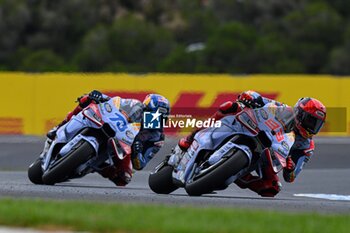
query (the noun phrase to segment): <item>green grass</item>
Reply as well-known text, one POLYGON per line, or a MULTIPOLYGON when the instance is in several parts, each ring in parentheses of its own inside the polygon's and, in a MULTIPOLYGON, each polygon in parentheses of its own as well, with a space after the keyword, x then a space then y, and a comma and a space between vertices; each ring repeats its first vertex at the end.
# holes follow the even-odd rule
POLYGON ((46 229, 66 229, 82 231, 99 232, 162 232, 166 233, 177 232, 235 232, 250 233, 273 232, 280 233, 282 232, 299 233, 318 232, 316 233, 332 232, 341 233, 350 232, 350 215, 324 215, 308 213, 283 213, 270 211, 233 209, 184 207, 157 205, 135 204, 97 203, 65 201, 54 201, 27 199, 0 199, 0 225, 27 227, 46 229))

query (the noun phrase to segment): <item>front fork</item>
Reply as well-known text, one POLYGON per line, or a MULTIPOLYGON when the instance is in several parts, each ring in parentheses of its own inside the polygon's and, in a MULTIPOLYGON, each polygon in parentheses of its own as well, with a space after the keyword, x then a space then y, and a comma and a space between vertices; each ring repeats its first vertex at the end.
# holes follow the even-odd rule
POLYGON ((39 157, 41 159, 42 163, 42 170, 45 172, 48 167, 50 163, 52 155, 52 151, 56 144, 56 141, 52 141, 52 140, 47 138, 47 140, 45 142, 43 150, 39 157))
POLYGON ((183 186, 184 184, 184 173, 186 168, 186 164, 189 160, 185 161, 184 155, 188 156, 188 152, 184 152, 177 144, 176 147, 172 149, 172 154, 171 154, 164 160, 162 164, 159 164, 155 170, 159 169, 158 170, 162 168, 163 166, 168 165, 172 166, 174 168, 172 173, 173 181, 179 186, 183 186))
POLYGON ((183 152, 177 144, 175 148, 173 148, 171 155, 167 158, 169 159, 165 159, 167 160, 167 164, 174 167, 174 168, 177 167, 183 157, 185 153, 184 150, 183 152))

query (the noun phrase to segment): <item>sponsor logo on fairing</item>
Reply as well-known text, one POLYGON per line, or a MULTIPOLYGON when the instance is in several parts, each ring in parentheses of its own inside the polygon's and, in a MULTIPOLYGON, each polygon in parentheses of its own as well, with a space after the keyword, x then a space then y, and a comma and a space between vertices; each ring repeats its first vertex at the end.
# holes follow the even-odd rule
POLYGON ((129 130, 126 131, 126 135, 129 139, 133 139, 134 138, 134 134, 129 130))
POLYGON ((268 119, 268 115, 266 111, 264 109, 260 109, 260 112, 263 119, 266 120, 268 119))
POLYGON ((285 149, 283 150, 289 151, 289 146, 285 141, 281 141, 283 142, 281 143, 283 148, 285 149))
POLYGON ((110 104, 109 103, 105 103, 104 106, 106 110, 108 113, 112 112, 112 108, 110 104))

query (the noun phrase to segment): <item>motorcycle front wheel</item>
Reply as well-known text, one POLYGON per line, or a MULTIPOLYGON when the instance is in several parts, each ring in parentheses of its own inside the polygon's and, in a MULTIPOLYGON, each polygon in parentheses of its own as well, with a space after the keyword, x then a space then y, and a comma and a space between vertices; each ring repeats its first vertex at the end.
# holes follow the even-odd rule
POLYGON ((35 184, 43 184, 43 180, 42 179, 43 173, 41 165, 41 161, 42 160, 38 159, 30 165, 28 169, 28 177, 31 182, 35 184))
POLYGON ((44 184, 50 185, 54 185, 55 183, 62 182, 68 179, 80 165, 88 161, 91 157, 95 155, 95 151, 93 147, 89 143, 85 141, 80 141, 76 147, 76 149, 70 152, 58 161, 54 166, 44 173, 42 178, 44 184))
POLYGON ((168 194, 174 191, 179 188, 173 182, 172 177, 173 167, 169 165, 168 165, 163 160, 163 165, 157 165, 161 167, 150 174, 148 182, 150 189, 154 192, 160 194, 168 194))

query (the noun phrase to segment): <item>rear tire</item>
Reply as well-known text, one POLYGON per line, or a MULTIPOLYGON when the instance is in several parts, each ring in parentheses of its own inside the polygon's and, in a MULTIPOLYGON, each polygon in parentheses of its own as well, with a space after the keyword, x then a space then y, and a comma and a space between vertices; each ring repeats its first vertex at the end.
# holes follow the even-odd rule
POLYGON ((42 178, 43 179, 43 183, 49 185, 54 185, 55 183, 62 182, 68 179, 80 165, 86 162, 94 155, 95 155, 95 151, 93 147, 87 142, 85 141, 80 141, 81 145, 76 149, 68 154, 69 155, 64 156, 60 162, 52 168, 46 172, 44 174, 42 178))
POLYGON ((173 183, 172 177, 173 167, 168 165, 162 166, 159 170, 154 173, 150 174, 148 182, 149 184, 150 189, 154 192, 160 194, 168 194, 174 191, 179 188, 173 183))
POLYGON ((30 181, 34 184, 43 184, 43 180, 42 179, 43 173, 41 165, 41 161, 42 160, 38 159, 30 165, 28 169, 28 177, 30 181))
POLYGON ((210 193, 216 189, 216 188, 225 183, 227 179, 236 174, 248 165, 249 161, 246 154, 242 150, 238 150, 229 158, 217 167, 197 179, 193 180, 191 183, 187 183, 185 187, 186 192, 191 196, 199 196, 206 193, 210 193))

